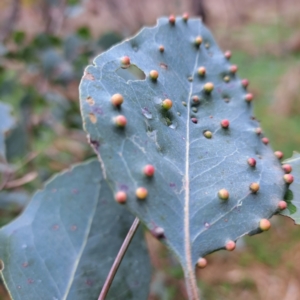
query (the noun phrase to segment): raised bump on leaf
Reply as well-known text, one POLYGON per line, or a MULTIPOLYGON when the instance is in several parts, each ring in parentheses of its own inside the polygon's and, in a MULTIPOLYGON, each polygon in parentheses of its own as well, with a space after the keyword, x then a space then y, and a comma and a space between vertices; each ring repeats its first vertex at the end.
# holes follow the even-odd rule
POLYGON ((146 176, 151 177, 154 175, 155 171, 155 169, 153 165, 147 164, 149 165, 147 165, 143 168, 143 172, 146 176))
POLYGON ((248 166, 255 167, 256 165, 256 160, 253 158, 248 158, 247 163, 250 165, 248 166))
POLYGON ((274 153, 276 157, 280 160, 282 159, 284 155, 283 152, 279 151, 275 151, 274 153))
POLYGON ((208 139, 211 139, 212 137, 212 132, 210 131, 206 131, 202 134, 208 139))
POLYGON ((224 76, 223 79, 225 82, 229 82, 230 81, 230 77, 228 76, 224 76))
POLYGON ((170 15, 169 18, 169 23, 172 25, 174 25, 176 21, 176 19, 174 15, 170 15))
POLYGON ((247 88, 249 84, 249 83, 248 79, 243 79, 242 78, 241 83, 244 88, 247 88))
POLYGON ((292 168, 290 164, 284 164, 283 166, 282 164, 282 169, 283 169, 286 174, 287 172, 287 174, 292 172, 292 168))
POLYGON ((245 99, 247 103, 248 101, 248 103, 252 101, 253 99, 253 94, 251 93, 249 93, 245 95, 245 99))
POLYGON ((205 268, 207 265, 207 260, 204 258, 199 258, 197 262, 197 267, 200 268, 205 268))
POLYGON ((267 145, 269 143, 269 139, 266 137, 264 137, 261 139, 264 144, 267 145))
POLYGON ((194 44, 198 47, 201 45, 202 41, 202 37, 201 36, 197 36, 194 41, 194 44))
POLYGON ((259 227, 262 231, 266 231, 270 229, 271 225, 270 221, 267 219, 261 219, 259 223, 259 227))
POLYGON ((197 95, 193 95, 195 96, 192 96, 192 100, 194 104, 199 104, 200 103, 200 99, 197 95))
POLYGON ((121 58, 121 64, 124 65, 122 66, 126 68, 130 66, 130 58, 127 56, 125 56, 121 58))
POLYGON ((257 183, 251 183, 249 187, 252 193, 257 193, 259 191, 260 187, 261 186, 257 183))
POLYGON ((115 117, 114 120, 116 126, 122 128, 124 128, 126 126, 127 122, 127 121, 126 117, 122 115, 119 115, 115 117))
POLYGON ((281 200, 280 202, 279 200, 278 206, 279 210, 283 210, 287 208, 287 202, 283 200, 281 200))
POLYGON ((114 94, 111 98, 111 102, 114 106, 118 107, 119 106, 123 103, 124 99, 122 95, 118 93, 116 94, 114 94))
POLYGON ((219 189, 218 196, 221 200, 228 200, 229 198, 229 192, 225 189, 221 189, 220 191, 219 189))
POLYGON ((230 59, 232 54, 231 55, 231 51, 227 50, 224 54, 225 58, 229 60, 230 59))
POLYGON ((187 22, 189 18, 189 14, 188 13, 184 13, 182 17, 182 19, 186 22, 187 22))
POLYGON ((199 67, 197 71, 198 75, 200 76, 204 76, 206 73, 206 68, 204 67, 199 67))
POLYGON ((285 182, 288 184, 292 184, 294 180, 294 179, 293 175, 289 174, 285 174, 283 177, 285 182))
POLYGON ((159 51, 161 52, 165 52, 163 51, 165 50, 163 45, 160 45, 159 47, 159 51))
POLYGON ((232 65, 232 67, 231 65, 229 69, 231 73, 236 73, 238 69, 237 65, 232 65))
POLYGON ((171 109, 173 104, 172 100, 168 99, 165 99, 164 101, 163 99, 162 106, 165 110, 167 110, 171 109))
POLYGON ((155 227, 155 228, 151 230, 152 235, 157 238, 160 239, 165 237, 164 233, 164 229, 160 227, 155 227))
POLYGON ((236 247, 236 243, 233 241, 231 240, 227 242, 225 246, 226 250, 231 251, 233 251, 236 247))
POLYGON ((259 135, 262 133, 262 129, 259 127, 258 126, 255 130, 255 132, 258 136, 259 135))
POLYGON ((206 93, 211 93, 212 92, 214 88, 214 84, 211 82, 209 82, 205 84, 203 88, 206 93))
POLYGON ((222 123, 220 123, 222 128, 227 129, 228 128, 230 124, 229 120, 225 119, 220 122, 222 123))
POLYGON ((120 203, 121 204, 125 204, 127 199, 127 195, 126 192, 122 191, 119 191, 115 194, 115 198, 116 202, 120 203))
POLYGON ((158 71, 154 70, 151 70, 149 74, 150 78, 154 81, 156 81, 158 79, 159 75, 158 71))
POLYGON ((136 189, 136 195, 138 199, 143 200, 147 197, 148 193, 147 189, 143 187, 140 187, 136 189))

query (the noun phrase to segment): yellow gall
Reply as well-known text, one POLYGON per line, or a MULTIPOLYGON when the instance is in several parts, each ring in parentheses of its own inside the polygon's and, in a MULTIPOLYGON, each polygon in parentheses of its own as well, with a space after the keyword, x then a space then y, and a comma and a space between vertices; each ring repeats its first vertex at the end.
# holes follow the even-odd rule
POLYGON ((154 81, 156 81, 159 76, 159 75, 158 71, 154 70, 151 70, 149 74, 150 78, 154 81))
POLYGON ((199 47, 201 45, 202 41, 203 41, 201 36, 197 36, 194 41, 195 45, 199 47))
POLYGON ((140 187, 136 189, 136 196, 138 199, 143 200, 147 197, 148 193, 147 189, 143 187, 140 187))
POLYGON ((212 138, 212 132, 210 131, 205 131, 203 134, 205 137, 209 139, 212 138))
POLYGON ((205 84, 203 88, 206 93, 211 93, 213 91, 214 87, 213 83, 209 82, 205 84))
POLYGON ((115 106, 119 106, 123 103, 124 99, 122 95, 117 93, 118 94, 114 94, 111 98, 111 103, 115 106))
POLYGON ((197 71, 199 76, 204 76, 206 73, 206 68, 202 66, 200 67, 199 67, 197 71))
POLYGON ((257 183, 251 183, 249 187, 249 189, 250 189, 252 193, 257 193, 259 191, 260 187, 261 186, 257 183))
POLYGON ((164 101, 163 99, 162 106, 165 110, 168 110, 172 108, 172 103, 173 105, 172 100, 168 99, 165 99, 164 101))
POLYGON ((221 200, 228 200, 229 196, 229 192, 225 189, 221 189, 220 191, 219 189, 218 196, 221 200))
POLYGON ((259 228, 263 231, 266 231, 270 229, 271 225, 270 221, 267 219, 261 219, 259 224, 259 228))

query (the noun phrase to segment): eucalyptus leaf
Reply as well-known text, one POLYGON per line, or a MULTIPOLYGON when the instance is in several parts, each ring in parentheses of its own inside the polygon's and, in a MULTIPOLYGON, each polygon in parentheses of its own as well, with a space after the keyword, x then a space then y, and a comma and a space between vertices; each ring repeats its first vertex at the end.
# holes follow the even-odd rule
MULTIPOLYGON (((237 67, 229 63, 230 54, 221 52, 209 31, 198 18, 188 20, 178 17, 174 19, 160 18, 156 27, 143 29, 136 35, 95 58, 94 64, 86 68, 80 87, 80 98, 83 123, 91 145, 97 153, 103 167, 103 172, 113 190, 127 192, 126 207, 140 218, 154 234, 170 247, 181 262, 188 282, 193 275, 195 266, 199 258, 219 249, 224 249, 228 242, 233 242, 243 235, 261 232, 260 220, 269 218, 278 211, 278 205, 286 190, 281 165, 261 133, 257 120, 253 117, 251 103, 252 95, 247 92, 245 82, 240 80, 236 74, 237 67), (145 80, 129 80, 118 71, 127 69, 130 65, 135 66, 146 74, 145 80), (152 178, 145 176, 143 169, 149 163, 157 170, 152 178), (120 106, 113 105, 111 99, 114 94, 122 94, 124 101, 120 106), (140 193, 140 186, 148 191, 146 199, 140 193), (119 115, 126 117, 126 122, 119 123, 119 115), (253 182, 256 186, 257 192, 249 188, 253 182), (230 197, 218 196, 221 190, 230 197), (249 163, 249 159, 257 164, 249 163)), ((196 279, 189 281, 195 291, 196 279)), ((193 291, 191 299, 196 299, 193 291)))
MULTIPOLYGON (((11 223, 0 230, 0 257, 3 263, 2 277, 13 300, 49 300, 62 299, 75 300, 97 299, 105 279, 124 239, 133 221, 134 217, 121 207, 111 201, 112 195, 105 181, 101 179, 101 173, 98 161, 94 159, 88 162, 78 165, 67 171, 56 176, 46 184, 43 190, 36 193, 22 215, 11 223)), ((150 266, 148 254, 143 238, 143 234, 140 229, 136 234, 127 252, 114 281, 107 299, 147 299, 150 276, 150 266)))

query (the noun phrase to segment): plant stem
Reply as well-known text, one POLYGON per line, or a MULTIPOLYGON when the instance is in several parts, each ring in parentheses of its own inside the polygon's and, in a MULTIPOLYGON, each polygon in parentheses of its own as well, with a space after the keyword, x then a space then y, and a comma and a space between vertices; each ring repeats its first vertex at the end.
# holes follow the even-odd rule
POLYGON ((116 273, 127 250, 130 243, 140 223, 139 219, 135 217, 135 219, 129 230, 121 247, 117 255, 108 275, 102 289, 100 294, 98 300, 104 300, 107 295, 108 292, 113 280, 116 273))
POLYGON ((185 270, 185 278, 187 293, 188 291, 188 296, 189 300, 200 300, 199 290, 198 290, 196 277, 195 272, 189 272, 189 270, 185 270))

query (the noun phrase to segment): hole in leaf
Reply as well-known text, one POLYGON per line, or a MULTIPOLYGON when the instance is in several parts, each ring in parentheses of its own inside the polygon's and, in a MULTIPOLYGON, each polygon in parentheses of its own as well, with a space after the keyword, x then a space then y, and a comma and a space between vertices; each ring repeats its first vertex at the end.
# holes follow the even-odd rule
POLYGON ((121 68, 116 71, 117 74, 121 77, 127 81, 132 80, 145 80, 146 76, 144 72, 135 65, 131 64, 128 68, 124 69, 121 68))

